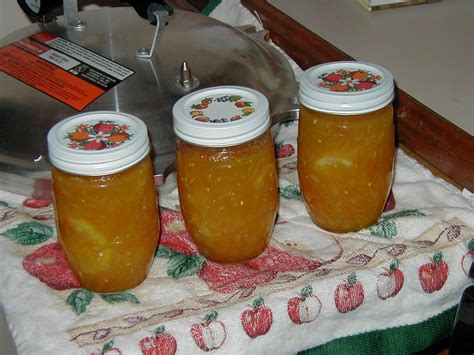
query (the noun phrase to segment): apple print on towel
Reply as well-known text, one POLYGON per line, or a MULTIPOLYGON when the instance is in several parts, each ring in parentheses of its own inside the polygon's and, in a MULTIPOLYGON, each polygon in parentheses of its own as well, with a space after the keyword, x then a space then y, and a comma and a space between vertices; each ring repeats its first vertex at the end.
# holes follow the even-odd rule
POLYGON ((281 250, 271 245, 259 256, 244 263, 232 264, 223 264, 210 261, 199 255, 198 251, 185 227, 182 215, 178 212, 170 210, 161 210, 160 215, 161 225, 160 246, 157 251, 156 256, 168 259, 168 275, 174 278, 179 278, 197 274, 212 290, 222 293, 231 293, 241 290, 249 290, 248 296, 256 286, 267 284, 273 280, 279 272, 287 272, 296 271, 302 272, 313 271, 319 268, 321 264, 319 261, 311 259, 286 251, 281 250))
POLYGON ((403 272, 399 268, 399 264, 396 262, 391 262, 389 269, 385 268, 385 271, 379 274, 377 278, 377 294, 380 299, 384 300, 391 297, 395 297, 400 291, 403 286, 404 282, 404 276, 403 272))
POLYGON ((448 275, 448 265, 443 259, 443 254, 439 251, 437 251, 432 258, 432 262, 424 264, 420 266, 418 272, 420 283, 423 289, 427 293, 432 293, 441 290, 445 283, 447 279, 448 275))
POLYGON ((177 348, 177 343, 175 338, 170 334, 166 332, 164 326, 160 326, 154 330, 154 335, 148 336, 140 340, 139 346, 143 355, 175 355, 177 348))
POLYGON ((191 328, 191 334, 197 346, 202 350, 208 352, 217 349, 221 348, 225 341, 227 337, 227 333, 226 328, 223 322, 217 320, 218 315, 218 311, 213 311, 205 316, 205 318, 203 322, 193 324, 191 328))
POLYGON ((364 300, 364 291, 363 286, 361 282, 357 280, 355 273, 350 274, 345 282, 339 284, 336 288, 334 298, 335 296, 335 301, 336 307, 340 313, 346 313, 354 310, 360 306, 364 300))
POLYGON ((298 324, 309 323, 315 320, 319 315, 321 311, 322 305, 320 298, 313 294, 313 290, 311 285, 307 285, 301 290, 300 295, 292 298, 288 301, 288 314, 293 323, 298 324))
POLYGON ((63 251, 58 242, 54 243, 46 244, 27 256, 23 260, 23 266, 26 271, 40 280, 52 288, 58 290, 63 290, 81 287, 80 283, 70 268, 67 262, 63 251))
POLYGON ((275 143, 275 153, 277 158, 285 158, 290 157, 295 154, 295 149, 292 144, 282 142, 275 143))
POLYGON ((251 338, 255 338, 262 335, 266 334, 270 329, 273 323, 273 319, 272 312, 270 308, 264 305, 264 301, 262 297, 255 299, 252 305, 252 309, 249 309, 243 312, 241 316, 241 321, 243 328, 247 335, 251 338))

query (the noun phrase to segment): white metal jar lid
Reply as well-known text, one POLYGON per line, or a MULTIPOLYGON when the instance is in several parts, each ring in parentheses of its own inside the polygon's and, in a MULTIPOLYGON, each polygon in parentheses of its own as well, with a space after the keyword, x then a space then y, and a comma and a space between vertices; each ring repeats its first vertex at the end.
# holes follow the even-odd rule
POLYGON ((270 125, 269 100, 261 93, 251 88, 236 86, 220 86, 201 90, 188 94, 177 101, 173 108, 173 121, 175 135, 186 142, 209 147, 221 147, 237 145, 253 139, 262 134, 270 125))
POLYGON ((300 79, 299 98, 301 104, 311 109, 323 112, 342 115, 367 113, 380 109, 391 103, 394 97, 394 84, 392 75, 389 71, 377 65, 361 62, 349 61, 323 64, 310 68, 304 72, 300 79))
POLYGON ((47 137, 50 162, 57 168, 70 173, 89 176, 109 175, 124 170, 139 161, 149 153, 150 147, 146 124, 138 118, 128 114, 110 111, 99 111, 80 114, 64 119, 51 128, 47 137))

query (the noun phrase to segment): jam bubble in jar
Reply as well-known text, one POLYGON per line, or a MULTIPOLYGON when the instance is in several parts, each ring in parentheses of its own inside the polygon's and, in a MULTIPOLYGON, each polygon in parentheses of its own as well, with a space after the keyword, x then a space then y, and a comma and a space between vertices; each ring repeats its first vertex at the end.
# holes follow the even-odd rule
POLYGON ((252 89, 236 86, 222 86, 202 90, 189 94, 179 100, 173 108, 174 130, 177 137, 177 147, 176 166, 180 206, 187 229, 202 255, 214 262, 238 262, 254 258, 264 251, 271 236, 278 207, 278 189, 276 165, 270 127, 269 103, 264 95, 252 89))
POLYGON ((367 63, 357 62, 334 62, 315 66, 305 71, 300 80, 299 98, 301 105, 298 132, 298 173, 301 191, 308 211, 314 223, 326 230, 340 233, 360 230, 377 222, 383 211, 391 186, 393 176, 395 143, 394 138, 393 109, 394 85, 392 75, 384 68, 367 63))
POLYGON ((56 124, 48 133, 49 158, 52 164, 52 182, 58 238, 70 265, 85 289, 98 292, 116 292, 132 288, 138 285, 146 278, 154 256, 159 236, 159 217, 157 207, 157 195, 154 184, 152 163, 149 155, 150 145, 146 126, 139 118, 123 113, 102 111, 80 114, 66 119, 56 124))

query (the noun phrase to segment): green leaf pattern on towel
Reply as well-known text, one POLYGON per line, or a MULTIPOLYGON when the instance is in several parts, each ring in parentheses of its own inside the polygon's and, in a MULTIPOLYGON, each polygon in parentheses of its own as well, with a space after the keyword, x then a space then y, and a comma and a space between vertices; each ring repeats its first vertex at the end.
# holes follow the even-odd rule
POLYGON ((36 222, 24 222, 13 228, 9 229, 1 234, 5 237, 18 244, 23 245, 36 245, 44 242, 51 238, 53 233, 53 228, 49 226, 36 222))
POLYGON ((77 289, 70 294, 66 300, 66 304, 70 305, 75 313, 79 315, 85 312, 90 304, 94 296, 93 293, 85 289, 77 289))
POLYGON ((130 293, 126 292, 120 292, 118 293, 100 294, 101 298, 110 304, 113 304, 125 302, 129 302, 135 304, 139 304, 140 302, 136 296, 130 293))
POLYGON ((161 245, 156 252, 156 256, 163 257, 168 259, 167 275, 176 279, 188 276, 191 276, 197 273, 202 268, 205 258, 198 254, 192 255, 188 255, 178 252, 166 247, 161 245))
POLYGON ((292 199, 296 200, 303 201, 303 197, 302 196, 298 185, 287 185, 287 186, 280 188, 279 191, 281 197, 287 199, 292 199))
POLYGON ((369 231, 372 235, 384 238, 390 239, 397 236, 396 220, 400 218, 411 217, 420 217, 426 215, 422 212, 415 209, 411 209, 393 213, 388 215, 382 216, 381 220, 376 224, 368 228, 369 231))

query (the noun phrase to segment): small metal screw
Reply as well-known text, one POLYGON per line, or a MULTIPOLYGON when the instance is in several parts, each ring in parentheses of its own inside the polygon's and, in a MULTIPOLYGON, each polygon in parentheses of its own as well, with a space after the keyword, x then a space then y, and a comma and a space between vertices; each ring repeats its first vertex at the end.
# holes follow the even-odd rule
POLYGON ((195 77, 192 74, 191 69, 185 60, 184 62, 183 60, 182 66, 181 64, 180 72, 176 79, 176 86, 186 91, 190 90, 198 86, 199 86, 199 80, 195 77))
POLYGON ((80 30, 84 29, 87 25, 87 23, 83 21, 79 20, 75 21, 72 25, 72 27, 76 30, 80 30))

